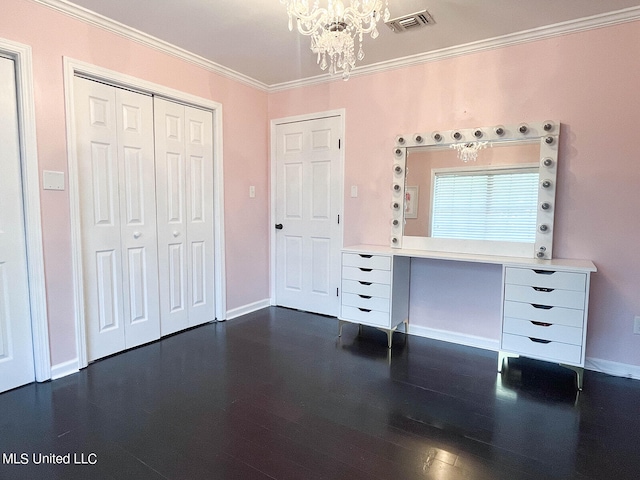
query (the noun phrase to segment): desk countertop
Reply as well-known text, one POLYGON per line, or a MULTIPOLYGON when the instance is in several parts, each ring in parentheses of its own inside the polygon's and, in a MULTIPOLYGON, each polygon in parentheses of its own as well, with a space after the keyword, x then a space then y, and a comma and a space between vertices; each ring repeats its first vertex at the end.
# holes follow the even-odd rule
POLYGON ((556 258, 549 260, 543 260, 532 258, 500 256, 436 251, 396 248, 392 248, 388 246, 370 245, 355 245, 342 248, 342 252, 359 253, 366 253, 429 259, 470 262, 475 263, 497 264, 506 266, 527 267, 552 268, 556 270, 565 270, 589 272, 596 272, 597 268, 592 261, 581 259, 566 259, 556 258))

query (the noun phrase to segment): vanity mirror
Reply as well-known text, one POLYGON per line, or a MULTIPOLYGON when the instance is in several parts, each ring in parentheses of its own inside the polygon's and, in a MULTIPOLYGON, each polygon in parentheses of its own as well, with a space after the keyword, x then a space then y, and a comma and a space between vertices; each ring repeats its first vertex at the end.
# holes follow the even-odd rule
POLYGON ((391 245, 398 248, 547 259, 552 258, 555 195, 560 127, 558 122, 545 122, 403 135, 397 136, 393 154, 391 245))

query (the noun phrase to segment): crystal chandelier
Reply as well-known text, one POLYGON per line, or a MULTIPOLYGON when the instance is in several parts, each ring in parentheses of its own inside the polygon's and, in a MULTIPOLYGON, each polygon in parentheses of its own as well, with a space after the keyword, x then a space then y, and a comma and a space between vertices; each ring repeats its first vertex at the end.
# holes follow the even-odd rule
POLYGON ((475 142, 461 143, 451 144, 450 147, 456 149, 458 158, 462 160, 463 162, 476 161, 478 154, 479 150, 486 148, 488 146, 489 142, 486 141, 482 142, 473 141, 475 142))
POLYGON ((317 54, 317 62, 323 71, 328 68, 331 75, 341 71, 344 80, 348 79, 351 71, 355 66, 356 58, 361 61, 364 57, 362 43, 364 34, 370 34, 375 40, 379 33, 376 26, 380 18, 384 2, 384 10, 383 17, 385 22, 389 20, 388 0, 349 0, 349 6, 345 6, 346 1, 336 0, 329 0, 326 8, 320 8, 320 0, 280 0, 281 3, 286 4, 289 21, 289 30, 293 31, 293 19, 296 18, 298 31, 304 35, 311 36, 311 51, 317 54), (359 48, 356 57, 354 42, 358 36, 359 48))

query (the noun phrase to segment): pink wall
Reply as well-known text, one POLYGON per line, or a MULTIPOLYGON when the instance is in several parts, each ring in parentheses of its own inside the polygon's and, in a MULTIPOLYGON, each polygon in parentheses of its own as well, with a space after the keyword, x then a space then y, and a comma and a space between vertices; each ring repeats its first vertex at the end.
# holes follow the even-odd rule
MULTIPOLYGON (((67 162, 63 78, 63 55, 221 103, 223 107, 227 296, 227 310, 268 298, 269 266, 267 212, 268 199, 267 166, 268 139, 267 94, 147 47, 76 20, 27 0, 3 0, 0 18, 0 37, 32 46, 35 89, 36 121, 40 170, 55 170, 67 172, 67 162), (249 185, 256 185, 256 199, 249 199, 248 194, 249 185)), ((76 354, 71 259, 69 193, 42 190, 41 194, 46 282, 52 365, 75 359, 76 354)))
MULTIPOLYGON (((71 18, 28 0, 4 0, 0 24, 0 37, 30 45, 33 50, 39 169, 67 171, 62 56, 67 56, 206 98, 223 104, 227 286, 228 310, 268 298, 269 265, 268 238, 268 119, 340 108, 346 108, 345 186, 359 185, 359 198, 345 197, 345 244, 366 243, 387 245, 389 234, 389 210, 393 138, 395 134, 556 119, 563 123, 556 218, 555 253, 558 257, 593 259, 600 271, 593 276, 587 356, 640 366, 640 336, 631 335, 633 315, 640 314, 640 250, 634 247, 640 232, 637 210, 640 205, 640 169, 637 165, 636 120, 640 105, 636 82, 640 72, 640 22, 632 23, 375 74, 267 95, 257 90, 71 18), (248 199, 248 185, 256 185, 256 199, 248 199)), ((69 207, 69 192, 42 191, 43 232, 52 364, 59 364, 75 358, 69 207)), ((419 320, 426 326, 493 338, 497 332, 493 318, 466 323, 452 307, 449 315, 456 320, 447 326, 430 324, 427 318, 419 320)), ((428 264, 423 264, 414 270, 413 291, 429 291, 428 264)), ((411 316, 425 308, 445 308, 447 303, 430 306, 414 294, 411 316)), ((473 272, 476 278, 495 277, 495 271, 473 272)))
MULTIPOLYGON (((345 244, 388 244, 390 212, 389 208, 393 141, 396 134, 557 119, 563 124, 558 181, 554 254, 560 258, 584 258, 593 260, 599 270, 592 278, 587 357, 640 366, 640 337, 632 334, 633 316, 640 314, 640 250, 636 247, 640 232, 640 168, 638 164, 637 118, 640 107, 638 80, 640 73, 640 21, 494 50, 351 79, 275 93, 269 96, 269 118, 274 118, 340 108, 346 108, 346 143, 345 186, 359 185, 359 198, 345 197, 345 244)), ((486 319, 476 323, 456 322, 450 330, 496 339, 495 321, 486 319)), ((425 305, 418 298, 429 286, 428 270, 422 264, 412 277, 412 314, 425 305)), ((426 316, 412 319, 413 324, 436 328, 426 316)), ((449 315, 457 315, 454 301, 449 315)))

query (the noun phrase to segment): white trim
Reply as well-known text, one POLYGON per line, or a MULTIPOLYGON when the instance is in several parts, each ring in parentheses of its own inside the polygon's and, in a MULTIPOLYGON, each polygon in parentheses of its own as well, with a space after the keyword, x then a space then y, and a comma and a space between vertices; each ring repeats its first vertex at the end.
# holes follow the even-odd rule
POLYGON ((35 380, 42 382, 51 379, 50 351, 48 330, 47 305, 41 219, 39 169, 38 163, 33 78, 31 46, 0 39, 0 52, 7 54, 15 61, 17 93, 19 135, 23 188, 24 215, 29 286, 29 294, 35 374, 35 380))
POLYGON ((432 339, 452 343, 493 351, 499 351, 500 343, 498 339, 482 337, 460 333, 409 324, 409 334, 432 339))
MULTIPOLYGON (((563 22, 487 39, 454 46, 364 66, 360 66, 351 71, 350 76, 352 78, 441 60, 541 40, 634 21, 640 20, 640 7, 632 7, 624 9, 563 22)), ((343 81, 340 77, 329 77, 328 74, 324 74, 305 79, 270 85, 268 89, 270 93, 302 87, 326 83, 333 81, 343 81)))
POLYGON ((106 17, 87 9, 64 0, 34 0, 35 2, 79 20, 100 28, 161 52, 191 63, 206 70, 210 71, 263 91, 268 91, 268 86, 264 83, 176 46, 170 43, 106 17))
POLYGON ((284 124, 313 120, 331 117, 341 117, 341 134, 340 165, 339 170, 340 174, 339 187, 341 192, 338 207, 340 217, 341 221, 339 227, 340 245, 344 248, 344 191, 346 136, 346 111, 344 108, 320 112, 286 117, 270 120, 270 167, 271 171, 270 186, 270 292, 270 299, 271 305, 276 305, 276 232, 272 227, 276 222, 276 185, 277 181, 276 162, 277 151, 276 150, 276 126, 284 124))
POLYGON ((264 299, 243 306, 232 309, 226 312, 226 319, 231 320, 242 316, 271 306, 271 303, 269 299, 264 299))
POLYGON ((633 379, 640 380, 640 366, 638 365, 627 364, 606 360, 587 357, 585 363, 585 368, 591 370, 615 376, 633 379))
POLYGON ((224 218, 223 136, 222 105, 216 102, 117 72, 66 57, 64 57, 64 84, 67 132, 67 145, 69 176, 69 188, 71 223, 72 263, 73 273, 77 355, 79 368, 87 367, 86 338, 84 319, 84 300, 82 270, 80 221, 79 205, 80 201, 76 152, 73 81, 74 75, 79 74, 145 93, 157 95, 167 99, 187 104, 212 111, 213 116, 214 162, 214 265, 215 287, 215 312, 217 320, 224 320, 226 316, 226 280, 224 218))
POLYGON ((79 372, 78 359, 74 359, 69 361, 58 364, 51 367, 51 380, 54 380, 79 372))

